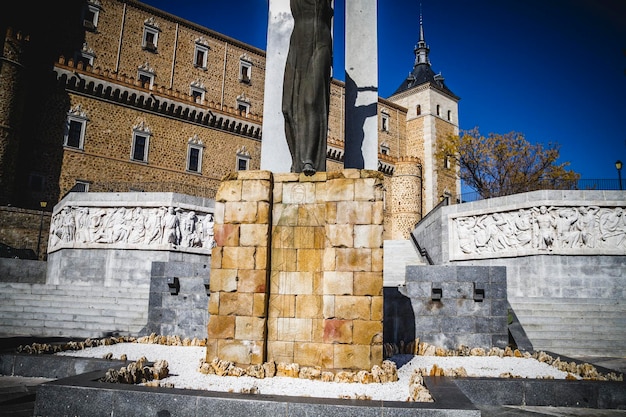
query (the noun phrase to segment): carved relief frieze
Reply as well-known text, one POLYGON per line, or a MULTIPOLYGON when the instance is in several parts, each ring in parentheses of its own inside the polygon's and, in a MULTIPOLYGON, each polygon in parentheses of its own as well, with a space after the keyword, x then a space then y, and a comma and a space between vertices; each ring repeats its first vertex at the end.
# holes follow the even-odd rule
POLYGON ((518 256, 549 253, 556 254, 626 254, 626 218, 623 207, 575 206, 553 206, 541 205, 534 207, 524 208, 508 211, 498 211, 450 217, 450 230, 453 237, 450 241, 451 259, 474 259, 507 256, 518 256))
POLYGON ((171 206, 167 207, 106 207, 66 206, 52 216, 48 252, 52 252, 64 248, 109 248, 188 251, 209 253, 215 245, 213 225, 214 225, 213 213, 203 213, 171 206))

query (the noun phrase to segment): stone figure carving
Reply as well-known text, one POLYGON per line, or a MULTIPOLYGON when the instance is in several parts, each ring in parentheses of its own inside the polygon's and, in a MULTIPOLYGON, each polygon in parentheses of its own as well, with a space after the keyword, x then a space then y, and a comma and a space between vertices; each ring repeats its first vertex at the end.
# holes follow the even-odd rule
POLYGON ((535 234, 539 249, 550 249, 554 243, 556 220, 552 214, 548 210, 547 206, 541 206, 536 214, 534 218, 536 227, 535 234))
POLYGON ((76 242, 82 243, 89 242, 88 222, 89 223, 89 208, 78 208, 75 212, 75 230, 76 228, 75 238, 76 242))
POLYGON ((148 243, 161 243, 163 235, 163 227, 162 225, 163 221, 163 217, 166 209, 162 207, 155 210, 153 215, 148 217, 146 224, 146 228, 148 232, 148 243))
POLYGON ((197 227, 198 219, 194 211, 190 211, 186 215, 182 217, 181 237, 181 245, 185 247, 201 247, 201 241, 197 227))
POLYGON ((207 214, 202 222, 203 247, 209 248, 211 249, 216 246, 216 242, 214 238, 214 220, 212 214, 207 214))
POLYGON ((576 223, 577 230, 579 231, 578 238, 575 243, 580 243, 581 246, 595 248, 596 238, 596 215, 599 210, 597 207, 580 207, 579 210, 580 217, 576 223))
POLYGON ((499 212, 454 218, 458 252, 465 255, 497 253, 504 253, 508 251, 552 251, 557 249, 561 251, 588 249, 613 249, 626 250, 626 220, 623 208, 603 208, 592 206, 572 207, 574 206, 558 207, 540 206, 508 212, 499 212))
POLYGON ((68 206, 62 210, 61 221, 61 240, 64 242, 70 242, 74 241, 75 226, 75 222, 73 214, 70 208, 68 206))
POLYGON ((600 217, 599 227, 600 237, 603 242, 611 242, 618 246, 623 246, 626 238, 626 220, 622 208, 618 208, 611 212, 604 212, 600 217))
POLYGON ((163 218, 162 222, 163 226, 163 241, 172 245, 176 245, 180 243, 181 237, 180 222, 176 213, 174 207, 169 207, 163 218))
POLYGON ((294 22, 284 75, 282 110, 284 115, 286 138, 292 158, 291 172, 302 172, 309 176, 318 171, 326 171, 326 138, 327 134, 330 92, 330 81, 332 61, 332 35, 331 24, 333 12, 331 0, 291 0, 290 4, 294 22))
POLYGON ((129 243, 141 243, 144 241, 146 234, 146 221, 143 213, 141 207, 136 207, 133 211, 131 225, 128 240, 129 243))
POLYGON ((69 244, 73 246, 100 244, 110 247, 127 247, 140 248, 144 247, 179 248, 202 248, 211 249, 215 244, 213 232, 213 217, 211 213, 199 214, 192 210, 187 211, 172 207, 131 207, 119 207, 111 208, 66 206, 52 217, 49 242, 49 249, 53 250, 57 247, 69 244))

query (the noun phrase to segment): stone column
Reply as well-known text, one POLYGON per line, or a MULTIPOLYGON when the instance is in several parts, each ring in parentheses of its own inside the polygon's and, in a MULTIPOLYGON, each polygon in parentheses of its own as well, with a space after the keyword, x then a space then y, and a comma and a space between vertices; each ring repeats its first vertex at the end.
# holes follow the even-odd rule
POLYGON ((284 127, 284 117, 282 111, 283 80, 291 33, 295 24, 291 13, 289 0, 269 0, 268 28, 266 58, 265 87, 263 122, 263 137, 261 151, 261 169, 277 173, 290 173, 292 158, 287 144, 284 127))
POLYGON ((359 1, 345 1, 345 84, 346 106, 345 125, 345 151, 344 168, 352 168, 374 170, 378 170, 378 122, 377 117, 378 85, 377 40, 377 0, 363 0, 359 1))
POLYGON ((383 256, 382 241, 383 226, 382 175, 374 171, 346 170, 340 172, 320 173, 310 177, 296 174, 275 175, 272 238, 267 350, 269 360, 286 363, 296 362, 301 366, 319 366, 323 369, 369 369, 382 363, 383 256))
POLYGON ((213 250, 211 266, 207 360, 217 358, 234 362, 239 366, 255 365, 268 361, 333 370, 347 369, 368 370, 382 363, 383 299, 383 226, 382 175, 376 171, 346 170, 338 172, 321 172, 311 176, 296 173, 274 174, 267 171, 241 171, 224 180, 216 197, 215 220, 215 239, 218 246, 213 250))
POLYGON ((214 229, 217 246, 213 250, 211 263, 207 360, 217 357, 244 365, 262 364, 265 360, 266 344, 267 290, 272 191, 272 174, 267 171, 240 171, 223 181, 216 196, 215 219, 214 229))

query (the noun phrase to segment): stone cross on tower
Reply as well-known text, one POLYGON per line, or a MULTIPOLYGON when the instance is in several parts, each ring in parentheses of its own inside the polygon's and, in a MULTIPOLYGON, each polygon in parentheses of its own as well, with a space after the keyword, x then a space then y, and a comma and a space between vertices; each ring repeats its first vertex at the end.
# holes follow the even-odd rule
MULTIPOLYGON (((345 145, 344 168, 351 168, 377 170, 378 166, 377 112, 378 92, 377 53, 377 0, 362 0, 358 1, 346 1, 345 20, 345 145)), ((295 166, 285 132, 285 116, 283 112, 284 82, 291 36, 294 28, 294 20, 290 4, 303 0, 269 0, 269 7, 264 108, 263 121, 263 138, 261 154, 261 169, 279 173, 290 172, 295 166)), ((325 142, 322 147, 326 149, 325 142)))

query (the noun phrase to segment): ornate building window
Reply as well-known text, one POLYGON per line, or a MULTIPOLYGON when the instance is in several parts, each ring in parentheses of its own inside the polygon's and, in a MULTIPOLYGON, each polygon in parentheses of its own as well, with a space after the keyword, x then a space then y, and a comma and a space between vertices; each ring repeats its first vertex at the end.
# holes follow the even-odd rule
POLYGON ((416 107, 416 115, 419 115, 417 116, 421 115, 421 105, 418 104, 416 107))
POLYGON ((451 119, 451 110, 448 110, 447 113, 447 120, 450 121, 451 119))
POLYGON ((82 110, 81 105, 77 105, 68 112, 64 135, 64 146, 69 148, 84 149, 84 141, 87 121, 88 119, 86 113, 82 110))
POLYGON ((192 82, 190 86, 190 95, 195 99, 193 100, 197 103, 201 103, 204 101, 205 97, 206 89, 204 85, 201 81, 197 80, 197 81, 192 82))
POLYGON ((75 184, 74 185, 71 189, 70 191, 73 192, 88 192, 90 183, 89 181, 81 180, 75 180, 75 184))
POLYGON ((244 94, 237 96, 237 108, 241 113, 243 115, 248 115, 251 107, 250 101, 244 94))
POLYGON ((243 146, 237 151, 236 166, 236 170, 238 171, 249 170, 249 165, 251 158, 250 154, 247 150, 245 146, 243 146))
POLYGON ((251 78, 252 62, 248 56, 244 54, 240 57, 239 72, 239 78, 240 82, 247 84, 251 83, 251 78))
POLYGON ((438 104, 436 107, 436 115, 439 116, 441 115, 441 106, 438 104))
POLYGON ((384 109, 381 114, 381 130, 385 132, 388 132, 389 130, 389 115, 384 109))
POLYGON ((200 68, 206 70, 207 66, 207 60, 209 48, 208 43, 204 38, 201 37, 195 40, 194 60, 193 63, 196 68, 200 68))
POLYGON ((151 135, 151 130, 146 126, 144 122, 141 122, 133 127, 133 131, 131 151, 131 160, 139 162, 148 163, 148 157, 149 143, 151 135))
POLYGON ((138 68, 138 79, 140 82, 142 87, 151 89, 154 84, 155 74, 154 69, 149 66, 148 63, 146 63, 138 68))
POLYGON ((157 53, 158 39, 160 29, 153 16, 144 21, 144 27, 142 43, 142 49, 155 53, 157 53))
POLYGON ((97 29, 99 15, 101 8, 101 3, 97 0, 89 0, 85 6, 83 10, 83 25, 87 30, 94 31, 97 29))
POLYGON ((188 140, 187 163, 187 170, 190 172, 201 173, 202 169, 202 158, 204 146, 202 141, 198 138, 197 134, 188 140))
POLYGON ((93 66, 94 59, 95 57, 95 53, 93 49, 88 46, 85 41, 81 50, 76 53, 76 60, 75 58, 76 63, 82 62, 84 66, 93 66))
POLYGON ((380 153, 383 155, 389 155, 390 153, 390 149, 389 145, 385 142, 383 142, 380 146, 380 153))

